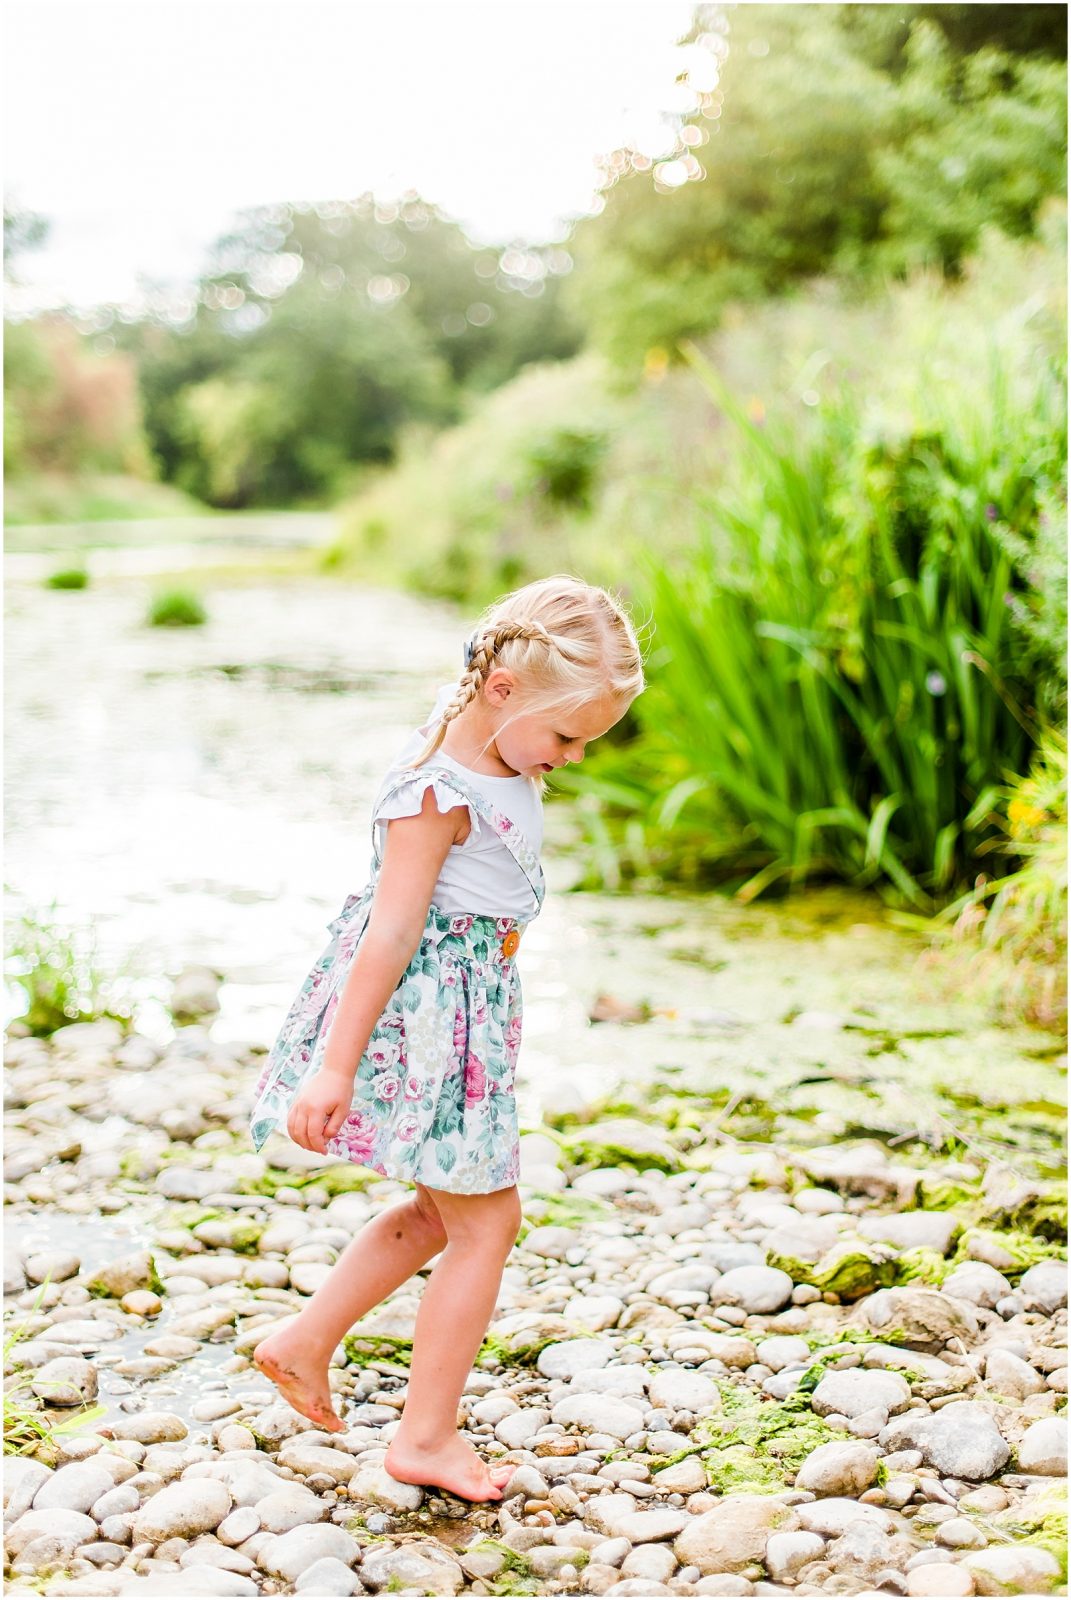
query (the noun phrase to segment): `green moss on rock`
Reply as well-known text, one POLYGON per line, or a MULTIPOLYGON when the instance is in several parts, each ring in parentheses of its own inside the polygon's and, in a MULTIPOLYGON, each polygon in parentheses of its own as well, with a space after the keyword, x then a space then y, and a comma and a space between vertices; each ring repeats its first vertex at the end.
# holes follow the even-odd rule
POLYGON ((809 1283, 822 1291, 835 1293, 843 1300, 851 1301, 860 1299, 879 1288, 891 1286, 896 1280, 897 1261, 880 1246, 859 1239, 839 1242, 815 1264, 772 1251, 767 1252, 767 1265, 784 1271, 797 1283, 809 1283))
POLYGON ((896 1285, 914 1283, 936 1288, 940 1287, 952 1270, 952 1263, 938 1252, 926 1247, 918 1247, 901 1252, 894 1281, 896 1285))
POLYGON ((411 1364, 412 1340, 394 1335, 350 1332, 343 1337, 343 1348, 350 1365, 366 1368, 371 1362, 379 1362, 386 1359, 407 1367, 411 1364))
POLYGON ((1067 1258, 1066 1242, 1055 1243, 1045 1238, 1033 1236, 1020 1230, 1004 1230, 989 1227, 968 1229, 961 1235, 949 1267, 974 1259, 970 1253, 972 1245, 984 1240, 1007 1254, 1012 1263, 1000 1269, 1014 1285, 1026 1270, 1042 1261, 1067 1258))
POLYGON ((780 1492, 795 1476, 804 1459, 818 1446, 838 1437, 810 1408, 809 1403, 767 1401, 739 1384, 716 1380, 722 1401, 722 1410, 703 1417, 690 1435, 698 1447, 657 1462, 658 1470, 692 1452, 701 1454, 709 1484, 725 1494, 780 1492))
POLYGON ((571 1162, 585 1166, 614 1167, 627 1165, 642 1171, 651 1168, 667 1172, 678 1170, 681 1155, 666 1138, 661 1128, 655 1124, 646 1124, 635 1118, 622 1118, 592 1125, 560 1139, 562 1149, 571 1162))

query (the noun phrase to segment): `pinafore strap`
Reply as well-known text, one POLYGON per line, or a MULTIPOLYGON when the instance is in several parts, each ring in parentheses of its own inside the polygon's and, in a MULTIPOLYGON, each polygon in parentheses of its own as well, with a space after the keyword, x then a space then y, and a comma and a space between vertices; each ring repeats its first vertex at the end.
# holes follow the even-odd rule
MULTIPOLYGON (((526 836, 513 819, 496 809, 477 788, 471 785, 457 773, 444 765, 429 762, 418 768, 411 769, 391 783, 379 800, 379 807, 401 787, 425 773, 432 773, 443 781, 474 808, 480 817, 493 829, 512 855, 528 880, 536 899, 537 908, 541 908, 545 892, 545 878, 538 854, 532 849, 526 836)), ((378 806, 372 820, 373 848, 373 871, 377 875, 381 864, 375 826, 378 816, 378 806)))

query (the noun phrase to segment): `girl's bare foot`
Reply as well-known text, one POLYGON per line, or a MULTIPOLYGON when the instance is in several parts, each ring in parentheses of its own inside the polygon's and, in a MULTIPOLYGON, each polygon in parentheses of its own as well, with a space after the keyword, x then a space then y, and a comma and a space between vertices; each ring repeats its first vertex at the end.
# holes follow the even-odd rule
POLYGON ((327 1363, 314 1360, 303 1354, 301 1344, 284 1330, 267 1336, 252 1351, 253 1364, 275 1384, 292 1408, 326 1430, 333 1432, 345 1431, 345 1424, 333 1409, 327 1377, 327 1363))
POLYGON ((440 1446, 424 1450, 417 1449, 396 1438, 391 1442, 383 1462, 386 1472, 400 1481, 443 1488, 460 1497, 474 1501, 501 1500, 506 1484, 516 1471, 516 1463, 487 1464, 458 1434, 440 1446))

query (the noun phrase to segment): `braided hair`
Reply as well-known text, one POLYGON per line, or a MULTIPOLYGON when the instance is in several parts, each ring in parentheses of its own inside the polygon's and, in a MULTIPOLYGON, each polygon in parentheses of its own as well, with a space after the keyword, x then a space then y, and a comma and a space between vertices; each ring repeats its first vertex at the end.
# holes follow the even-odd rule
MULTIPOLYGON (((493 668, 504 666, 518 678, 518 712, 554 708, 565 711, 607 694, 628 704, 645 686, 641 650, 632 623, 620 603, 606 590, 568 574, 556 574, 514 590, 489 607, 464 647, 464 667, 455 693, 443 710, 436 730, 421 753, 404 767, 420 767, 441 746, 447 727, 477 698, 493 668)), ((546 785, 541 774, 532 780, 542 793, 546 785)))

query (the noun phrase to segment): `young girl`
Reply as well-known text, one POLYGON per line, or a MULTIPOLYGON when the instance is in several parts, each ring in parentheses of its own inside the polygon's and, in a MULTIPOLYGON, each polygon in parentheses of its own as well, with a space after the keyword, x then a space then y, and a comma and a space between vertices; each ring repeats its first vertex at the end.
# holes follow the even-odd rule
POLYGON ((382 782, 372 813, 373 850, 369 882, 328 926, 333 938, 302 984, 260 1077, 250 1127, 257 1150, 280 1123, 295 1143, 415 1184, 415 1194, 366 1223, 297 1317, 256 1345, 252 1359, 295 1409, 332 1433, 345 1427, 331 1405, 327 1365, 344 1333, 430 1259, 438 1257, 420 1298, 404 1412, 382 1465, 400 1481, 435 1485, 474 1501, 500 1499, 514 1466, 488 1467, 457 1431, 458 1404, 496 1304, 503 1269, 522 1220, 518 1191, 519 1151, 514 1079, 521 1034, 522 990, 514 959, 523 930, 541 909, 545 887, 539 858, 545 773, 582 759, 587 747, 616 724, 645 685, 640 647, 630 620, 606 590, 560 574, 522 586, 487 609, 468 645, 461 679, 442 688, 430 717, 409 739, 382 782))

